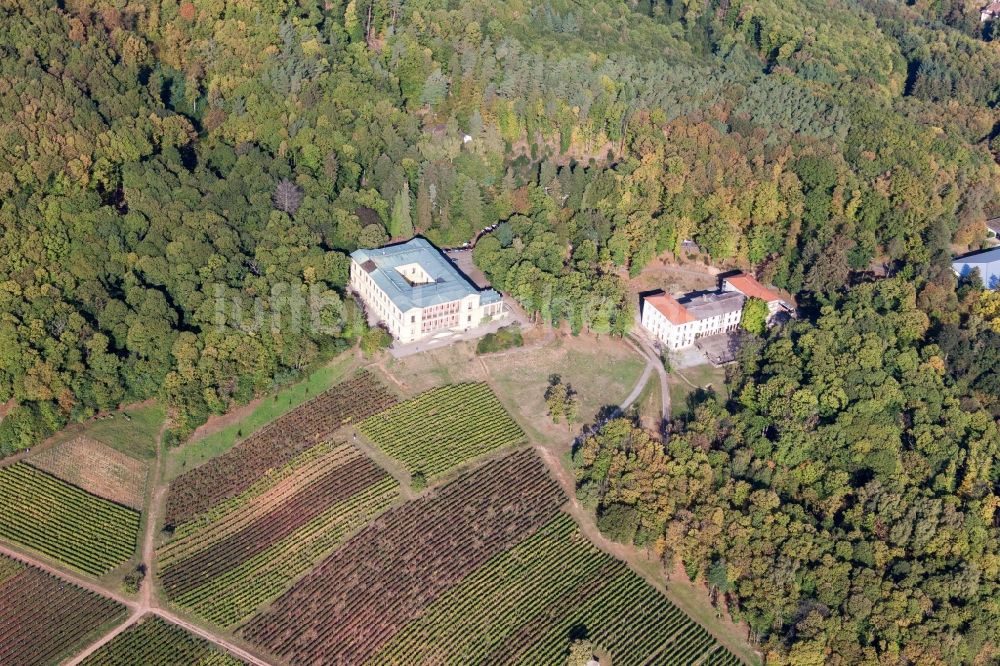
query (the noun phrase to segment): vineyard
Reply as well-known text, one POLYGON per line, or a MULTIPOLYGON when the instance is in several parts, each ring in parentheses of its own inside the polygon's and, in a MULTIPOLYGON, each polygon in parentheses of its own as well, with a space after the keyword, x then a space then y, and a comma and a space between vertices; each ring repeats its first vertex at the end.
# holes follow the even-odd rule
POLYGON ((166 521, 168 525, 178 526, 226 499, 239 495, 270 469, 280 468, 297 455, 328 438, 331 433, 348 423, 360 421, 396 403, 396 398, 367 371, 360 371, 347 380, 294 409, 255 433, 223 455, 185 473, 172 482, 167 504, 166 521))
POLYGON ((368 418, 360 425, 360 430, 380 448, 388 454, 404 463, 411 474, 421 473, 426 479, 431 479, 471 459, 496 449, 523 441, 524 433, 508 414, 488 385, 481 383, 464 383, 435 388, 368 418))
POLYGON ((91 575, 102 575, 129 559, 135 550, 139 526, 139 513, 81 490, 24 463, 18 463, 0 470, 0 537, 35 550, 91 575))
POLYGON ((467 473, 435 492, 385 513, 351 539, 239 631, 244 637, 293 664, 334 663, 360 664, 387 644, 397 632, 418 618, 450 588, 486 562, 551 521, 566 498, 533 451, 521 451, 467 473))
POLYGON ((707 632, 621 562, 597 550, 560 509, 565 497, 532 451, 520 451, 469 472, 432 493, 387 512, 347 542, 264 611, 238 630, 242 636, 290 664, 337 663, 562 664, 572 636, 584 627, 589 640, 612 656, 615 665, 707 663, 729 666, 740 662, 707 632))
POLYGON ((55 663, 86 641, 101 628, 124 618, 125 608, 116 602, 62 581, 39 570, 0 555, 0 664, 7 666, 32 666, 55 663))
POLYGON ((167 622, 157 616, 146 616, 81 662, 83 666, 134 666, 138 664, 145 666, 171 666, 186 665, 209 666, 238 666, 244 662, 216 648, 206 641, 191 635, 183 629, 167 622))
POLYGON ((739 662, 663 596, 618 561, 598 551, 580 533, 571 518, 561 513, 536 533, 489 561, 450 589, 370 660, 370 664, 403 664, 414 660, 437 663, 506 663, 555 664, 563 661, 573 627, 586 627, 589 640, 610 654, 615 664, 691 664, 714 650, 739 662))
POLYGON ((397 496, 397 482, 351 445, 323 443, 305 451, 269 479, 272 485, 256 484, 251 491, 224 503, 184 526, 158 553, 164 590, 173 603, 221 626, 232 626, 250 617, 258 606, 278 596, 292 580, 305 572, 347 536, 387 508, 397 496))
POLYGON ((30 458, 29 464, 87 492, 97 496, 137 510, 141 510, 144 496, 147 471, 144 463, 128 456, 98 441, 85 437, 79 437, 41 451, 30 458))

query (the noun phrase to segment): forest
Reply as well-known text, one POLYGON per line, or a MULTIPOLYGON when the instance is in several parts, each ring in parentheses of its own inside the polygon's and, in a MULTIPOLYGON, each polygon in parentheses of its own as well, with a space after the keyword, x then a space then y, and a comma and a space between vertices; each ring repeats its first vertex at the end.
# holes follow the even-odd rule
POLYGON ((462 246, 487 226, 472 255, 494 286, 515 298, 536 321, 578 334, 626 335, 636 312, 627 282, 657 257, 682 258, 692 240, 715 267, 744 269, 796 296, 803 317, 779 329, 747 335, 742 354, 729 373, 727 397, 703 394, 664 439, 620 418, 587 436, 574 452, 579 493, 610 537, 648 549, 709 587, 774 663, 987 663, 1000 646, 997 421, 1000 416, 1000 297, 973 283, 957 284, 949 265, 952 253, 981 247, 985 218, 1000 215, 1000 55, 992 24, 979 22, 978 7, 961 0, 845 0, 833 4, 816 0, 507 0, 150 0, 68 0, 51 4, 12 0, 0 7, 0 456, 28 447, 65 425, 124 404, 157 397, 169 407, 172 441, 180 441, 207 419, 287 382, 360 341, 367 352, 380 344, 347 291, 349 252, 421 234, 442 247, 462 246), (294 304, 319 298, 321 326, 296 323, 294 304), (220 303, 256 312, 252 321, 220 317, 220 303))
MULTIPOLYGON (((425 0, 125 2, 70 0, 51 7, 19 0, 0 7, 0 217, 4 230, 0 265, 0 451, 24 448, 65 424, 123 404, 158 396, 170 406, 174 438, 182 438, 206 419, 296 376, 365 335, 365 325, 345 290, 349 251, 419 234, 443 246, 461 245, 486 225, 499 225, 475 245, 475 260, 497 287, 512 295, 539 320, 580 332, 625 334, 635 313, 625 282, 657 256, 680 255, 683 240, 695 240, 718 266, 743 267, 794 293, 807 307, 821 308, 876 265, 915 284, 921 308, 948 309, 956 296, 945 264, 951 248, 977 245, 983 218, 996 213, 999 56, 989 34, 957 5, 850 0, 833 6, 813 0, 716 0, 698 5, 655 0, 511 2, 425 0), (218 320, 218 302, 263 303, 266 322, 288 321, 290 298, 267 298, 274 295, 323 298, 325 327, 251 326, 218 320)), ((968 358, 993 334, 947 329, 940 344, 959 346, 946 362, 960 380, 987 392, 992 378, 977 375, 968 358)))
POLYGON ((822 309, 815 321, 799 321, 748 341, 728 377, 729 401, 707 393, 664 443, 624 418, 610 422, 581 442, 574 454, 580 499, 598 513, 598 525, 610 538, 648 548, 666 564, 682 567, 688 577, 707 582, 717 605, 748 624, 751 638, 775 664, 969 664, 995 661, 1000 643, 1000 526, 997 521, 1000 436, 995 418, 997 369, 995 359, 985 384, 962 361, 1000 322, 991 293, 988 305, 973 294, 960 308, 966 312, 960 325, 941 325, 920 309, 915 289, 907 280, 898 278, 857 286, 822 309))

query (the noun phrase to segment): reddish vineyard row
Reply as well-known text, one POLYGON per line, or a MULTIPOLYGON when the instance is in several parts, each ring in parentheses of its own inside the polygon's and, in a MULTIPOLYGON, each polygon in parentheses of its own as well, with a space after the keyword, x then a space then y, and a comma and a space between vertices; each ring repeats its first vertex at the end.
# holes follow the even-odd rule
POLYGON ((166 513, 166 524, 176 526, 245 489, 268 470, 279 467, 297 455, 326 438, 334 431, 349 422, 360 421, 395 404, 397 399, 368 371, 360 371, 352 377, 291 411, 255 433, 226 453, 180 476, 171 484, 166 513))
POLYGON ((550 521, 566 498, 532 451, 521 451, 467 473, 435 494, 413 501, 382 516, 356 535, 241 630, 243 636, 293 664, 336 663, 361 664, 451 587, 478 567, 550 521))
POLYGON ((633 666, 669 664, 691 665, 720 647, 709 634, 628 567, 590 544, 568 514, 561 512, 546 525, 510 549, 494 557, 453 586, 366 663, 370 666, 393 666, 410 663, 513 664, 564 664, 572 635, 585 631, 588 639, 619 666, 633 666))
POLYGON ((344 463, 333 467, 317 479, 275 504, 271 511, 202 551, 166 569, 162 578, 167 595, 174 598, 205 583, 260 553, 310 521, 335 503, 344 500, 386 476, 385 472, 367 458, 349 459, 344 463))
MULTIPOLYGON (((125 608, 116 602, 60 580, 33 567, 25 566, 20 571, 0 582, 0 664, 7 666, 30 666, 55 662, 75 648, 89 635, 103 625, 124 617, 125 608)), ((0 564, 10 565, 12 560, 0 557, 0 564)))

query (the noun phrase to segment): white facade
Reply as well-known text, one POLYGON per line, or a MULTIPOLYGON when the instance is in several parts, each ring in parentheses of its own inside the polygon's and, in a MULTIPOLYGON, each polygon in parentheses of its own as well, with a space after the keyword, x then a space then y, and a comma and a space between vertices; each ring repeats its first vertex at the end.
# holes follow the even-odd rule
POLYGON ((409 343, 429 336, 441 330, 464 330, 480 325, 483 321, 501 318, 505 313, 502 301, 481 305, 479 294, 471 294, 460 299, 423 307, 412 307, 403 312, 396 304, 375 282, 367 272, 356 262, 352 260, 350 286, 361 298, 371 313, 386 326, 395 339, 403 343, 409 343))
POLYGON ((642 305, 641 324, 669 349, 676 350, 691 346, 699 338, 736 330, 740 322, 744 298, 740 293, 712 294, 695 298, 682 303, 665 294, 645 298, 642 305))

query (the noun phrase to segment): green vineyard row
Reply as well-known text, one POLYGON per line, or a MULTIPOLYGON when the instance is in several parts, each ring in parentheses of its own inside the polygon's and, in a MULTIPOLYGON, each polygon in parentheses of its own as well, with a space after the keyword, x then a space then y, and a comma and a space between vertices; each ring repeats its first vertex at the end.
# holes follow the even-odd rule
POLYGON ((488 385, 481 383, 467 383, 444 386, 430 390, 367 419, 360 426, 360 430, 388 455, 401 461, 411 473, 420 473, 430 480, 469 460, 494 450, 524 441, 524 433, 508 414, 488 385))
POLYGON ((91 575, 102 575, 129 559, 135 550, 139 526, 139 513, 85 492, 23 463, 0 469, 0 517, 0 537, 35 550, 91 575))

